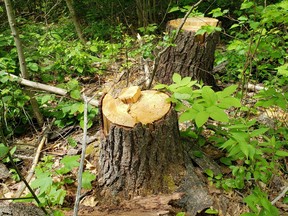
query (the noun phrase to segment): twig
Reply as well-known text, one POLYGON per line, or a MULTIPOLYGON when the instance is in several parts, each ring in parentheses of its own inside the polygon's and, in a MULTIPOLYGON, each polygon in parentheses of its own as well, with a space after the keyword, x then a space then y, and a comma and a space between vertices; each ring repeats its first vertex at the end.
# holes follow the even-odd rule
MULTIPOLYGON (((150 74, 149 70, 149 66, 147 62, 147 60, 142 57, 141 58, 142 62, 143 60, 144 68, 143 66, 145 78, 144 81, 145 79, 145 85, 148 86, 149 84, 149 72, 150 74)), ((139 35, 141 34, 137 34, 137 38, 139 41, 141 48, 143 45, 143 40, 141 36, 139 35)))
POLYGON ((282 192, 272 201, 271 202, 272 206, 273 205, 280 199, 285 196, 285 195, 288 190, 288 186, 286 186, 282 192))
POLYGON ((0 198, 0 200, 21 200, 30 199, 34 199, 34 197, 22 197, 16 198, 10 197, 12 198, 0 198))
POLYGON ((78 214, 79 204, 81 196, 82 180, 83 167, 84 165, 86 148, 87 138, 87 126, 88 118, 87 114, 88 106, 88 98, 87 98, 84 93, 82 96, 84 103, 84 122, 83 135, 83 139, 81 156, 79 168, 78 175, 78 184, 76 196, 74 207, 73 216, 77 216, 78 214))
MULTIPOLYGON (((170 46, 166 46, 163 50, 159 52, 154 61, 153 71, 152 69, 152 71, 150 81, 149 79, 148 89, 151 89, 152 83, 154 79, 156 72, 157 69, 160 61, 161 56, 167 51, 170 46)), ((193 5, 190 9, 185 15, 181 23, 177 29, 175 34, 172 39, 172 43, 174 43, 178 36, 188 17, 191 13, 193 9, 199 5, 204 0, 201 0, 199 1, 193 5)))
POLYGON ((268 89, 264 87, 256 84, 255 86, 255 84, 247 83, 246 86, 247 89, 255 91, 267 90, 268 89))
MULTIPOLYGON (((43 131, 43 135, 41 140, 39 144, 35 155, 33 160, 32 165, 29 171, 28 170, 28 175, 26 177, 26 181, 29 183, 31 180, 33 176, 34 172, 39 160, 40 154, 45 142, 47 141, 48 133, 51 127, 56 119, 54 118, 51 123, 49 127, 48 125, 43 131)), ((16 193, 15 197, 19 198, 22 194, 25 188, 25 184, 23 183, 22 183, 16 193)))

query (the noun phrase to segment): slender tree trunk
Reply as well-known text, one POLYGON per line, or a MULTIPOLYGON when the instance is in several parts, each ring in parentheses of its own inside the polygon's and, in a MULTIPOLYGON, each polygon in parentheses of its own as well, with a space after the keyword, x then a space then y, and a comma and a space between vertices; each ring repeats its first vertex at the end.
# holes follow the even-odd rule
MULTIPOLYGON (((17 50, 20 68, 21 74, 24 79, 29 79, 29 74, 27 68, 26 62, 22 45, 17 28, 16 27, 16 22, 14 14, 12 8, 11 1, 9 0, 4 0, 5 5, 8 19, 12 34, 13 35, 17 50)), ((44 122, 43 117, 41 113, 37 102, 32 92, 28 90, 26 90, 27 93, 30 98, 30 102, 35 116, 40 127, 41 126, 45 123, 44 122)))
POLYGON ((15 42, 18 54, 19 63, 20 67, 21 74, 23 78, 28 79, 29 79, 28 71, 27 68, 24 54, 22 45, 17 28, 16 27, 16 23, 13 11, 12 10, 11 0, 4 0, 5 3, 7 14, 8 19, 12 34, 13 37, 15 42))
POLYGON ((68 8, 74 25, 78 36, 81 41, 82 41, 85 45, 86 41, 83 36, 83 32, 82 32, 80 24, 75 11, 74 9, 72 0, 65 0, 68 8))

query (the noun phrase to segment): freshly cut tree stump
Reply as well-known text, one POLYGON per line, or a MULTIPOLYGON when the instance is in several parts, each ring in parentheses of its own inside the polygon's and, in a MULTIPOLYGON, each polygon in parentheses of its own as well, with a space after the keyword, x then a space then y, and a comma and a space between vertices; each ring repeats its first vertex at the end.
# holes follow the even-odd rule
POLYGON ((113 98, 110 94, 106 94, 102 100, 102 127, 103 131, 101 139, 99 166, 99 178, 98 182, 102 189, 101 198, 111 201, 127 199, 140 195, 144 196, 146 195, 162 193, 169 193, 175 191, 183 176, 185 167, 183 157, 183 150, 180 143, 177 115, 170 103, 167 101, 168 95, 164 93, 152 90, 141 91, 136 85, 123 90, 117 98, 113 98))
MULTIPOLYGON (((168 48, 166 52, 163 53, 159 61, 159 64, 155 75, 158 81, 165 84, 170 84, 172 81, 172 76, 175 72, 179 73, 182 77, 189 76, 196 80, 202 81, 216 90, 218 90, 215 80, 212 74, 214 59, 214 55, 217 43, 219 39, 219 33, 216 32, 208 35, 207 34, 195 36, 195 33, 203 26, 209 25, 210 26, 218 26, 220 22, 216 19, 204 17, 194 17, 187 19, 181 31, 175 41, 176 46, 168 48)), ((170 32, 177 29, 184 19, 176 19, 168 22, 167 27, 167 31, 170 32)))

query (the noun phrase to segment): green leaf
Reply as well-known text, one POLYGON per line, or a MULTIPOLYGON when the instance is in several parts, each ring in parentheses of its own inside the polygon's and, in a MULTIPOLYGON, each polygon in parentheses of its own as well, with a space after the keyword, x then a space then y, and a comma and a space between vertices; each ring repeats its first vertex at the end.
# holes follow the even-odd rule
POLYGON ((73 79, 69 81, 66 85, 67 85, 67 89, 70 90, 77 89, 79 86, 79 82, 77 80, 73 79))
POLYGON ((78 161, 80 157, 80 155, 75 155, 73 156, 64 156, 62 160, 61 158, 60 164, 61 162, 64 166, 66 168, 71 171, 74 168, 79 166, 79 162, 78 161))
POLYGON ((255 4, 252 2, 243 2, 241 5, 240 11, 241 10, 242 10, 250 8, 255 4))
POLYGON ((217 9, 213 9, 209 14, 213 14, 213 17, 217 18, 218 17, 219 17, 223 15, 223 11, 222 13, 221 8, 215 8, 217 9))
POLYGON ((65 216, 65 214, 59 210, 53 210, 53 216, 65 216))
POLYGON ((219 103, 218 104, 217 103, 218 107, 226 109, 232 107, 241 107, 241 104, 239 99, 237 98, 231 97, 227 97, 222 99, 221 99, 219 103))
POLYGON ((91 51, 97 53, 99 51, 97 46, 91 46, 90 49, 91 51))
POLYGON ((199 35, 203 35, 208 31, 205 29, 201 28, 198 30, 197 31, 195 34, 195 36, 199 35))
POLYGON ((249 23, 251 28, 255 30, 259 27, 260 23, 258 22, 250 21, 249 23))
POLYGON ((36 72, 36 70, 37 72, 39 68, 37 63, 35 63, 29 62, 27 65, 29 69, 36 72))
POLYGON ((92 189, 92 187, 91 182, 95 180, 96 179, 96 175, 89 173, 91 172, 86 171, 84 173, 83 171, 82 180, 82 187, 85 189, 92 189))
MULTIPOLYGON (((87 125, 88 130, 93 124, 93 121, 92 120, 88 120, 87 125)), ((82 129, 84 129, 84 118, 81 119, 79 124, 82 129)))
POLYGON ((176 92, 179 93, 186 94, 190 95, 190 98, 193 93, 193 89, 189 86, 181 86, 180 88, 179 86, 175 92, 176 94, 176 92))
POLYGON ((173 94, 174 98, 175 98, 179 100, 186 100, 190 98, 192 96, 189 94, 185 94, 176 92, 173 94))
POLYGON ((277 69, 278 72, 277 73, 278 75, 282 75, 288 77, 288 63, 286 64, 285 64, 274 69, 277 69))
POLYGON ((59 190, 56 185, 52 185, 52 187, 50 191, 47 195, 49 198, 49 199, 53 205, 58 205, 58 204, 62 205, 64 201, 65 195, 66 197, 66 192, 65 190, 60 188, 59 190))
POLYGON ((73 147, 76 147, 77 145, 77 141, 76 140, 69 136, 67 139, 69 145, 73 147))
POLYGON ((193 109, 190 109, 186 111, 179 116, 179 122, 183 122, 190 121, 194 119, 195 119, 195 117, 197 113, 197 111, 193 109))
POLYGON ((220 162, 226 165, 227 166, 233 165, 232 164, 231 158, 223 157, 221 157, 220 160, 220 162))
POLYGON ((211 169, 207 169, 204 171, 209 177, 213 177, 214 175, 212 170, 211 169))
POLYGON ((83 103, 79 104, 78 108, 78 112, 81 113, 85 112, 84 111, 84 107, 85 107, 83 103))
POLYGON ((238 86, 236 85, 230 85, 230 86, 225 88, 225 89, 221 91, 216 93, 219 98, 223 98, 229 96, 235 92, 238 86))
POLYGON ((203 112, 198 112, 200 113, 196 114, 195 121, 196 124, 198 128, 199 128, 204 125, 207 121, 209 117, 209 113, 204 111, 201 111, 203 112))
POLYGON ((207 104, 210 106, 215 104, 217 99, 217 97, 215 93, 211 88, 212 87, 204 86, 202 89, 202 96, 207 104))
POLYGON ((155 88, 152 88, 157 90, 167 88, 168 86, 164 84, 159 84, 153 87, 155 88))
POLYGON ((4 158, 4 156, 5 158, 8 152, 9 152, 9 148, 5 146, 5 145, 1 143, 0 146, 0 160, 4 158))
POLYGON ((70 93, 71 98, 76 99, 80 99, 81 97, 81 92, 79 90, 75 89, 76 90, 72 90, 70 93))
POLYGON ((179 84, 180 86, 184 86, 188 85, 191 81, 191 77, 184 77, 179 84))
POLYGON ((208 214, 215 214, 216 215, 217 214, 218 216, 219 212, 217 210, 210 208, 206 210, 205 213, 208 214))
POLYGON ((288 157, 288 152, 287 151, 277 150, 275 154, 280 157, 288 157))
POLYGON ((241 16, 237 19, 240 21, 247 21, 249 19, 245 16, 241 16))
POLYGON ((51 178, 50 173, 40 173, 42 174, 36 176, 38 177, 31 183, 31 187, 34 189, 39 188, 40 190, 40 194, 45 192, 49 190, 52 185, 53 181, 52 180, 52 176, 51 178))
POLYGON ((247 159, 249 155, 249 151, 248 144, 246 141, 241 141, 243 142, 239 142, 240 149, 242 152, 242 154, 243 152, 246 157, 247 159))
POLYGON ((218 108, 215 107, 213 112, 210 112, 210 117, 215 120, 217 121, 224 122, 228 122, 229 120, 228 116, 222 109, 218 108))
POLYGON ((172 77, 173 82, 177 83, 177 84, 181 82, 181 78, 180 74, 176 73, 174 73, 172 77))
POLYGON ((48 94, 47 94, 41 97, 41 104, 44 104, 50 100, 54 99, 52 98, 54 97, 48 94))
POLYGON ((239 26, 239 24, 234 24, 229 28, 231 29, 235 28, 239 26))
POLYGON ((255 137, 263 134, 269 130, 269 128, 260 128, 258 129, 257 129, 253 131, 250 133, 250 137, 255 137))
POLYGON ((234 147, 234 146, 236 143, 236 141, 232 139, 230 139, 228 140, 219 147, 225 149, 229 149, 233 147, 234 147))
POLYGON ((78 109, 81 104, 79 103, 75 103, 73 104, 69 107, 70 113, 71 115, 72 113, 72 115, 77 113, 78 111, 78 109))
POLYGON ((194 152, 193 150, 193 155, 198 158, 202 158, 203 157, 203 153, 204 152, 195 150, 194 152))
POLYGON ((173 7, 168 11, 168 13, 172 13, 176 11, 179 11, 181 9, 177 6, 173 7))
POLYGON ((251 160, 254 160, 254 157, 256 153, 256 148, 252 145, 248 145, 248 144, 247 142, 247 146, 249 154, 248 155, 251 160))

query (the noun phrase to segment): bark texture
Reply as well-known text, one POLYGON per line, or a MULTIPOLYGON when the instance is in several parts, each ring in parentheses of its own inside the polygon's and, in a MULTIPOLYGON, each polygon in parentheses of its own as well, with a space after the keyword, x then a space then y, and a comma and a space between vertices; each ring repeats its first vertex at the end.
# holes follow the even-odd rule
MULTIPOLYGON (((162 54, 159 63, 156 73, 156 77, 159 82, 167 84, 172 84, 172 77, 173 73, 177 72, 182 76, 189 76, 196 80, 203 81, 204 84, 212 86, 214 89, 218 89, 214 78, 212 74, 214 59, 214 55, 217 43, 219 39, 219 33, 214 33, 207 35, 199 35, 195 36, 195 34, 201 26, 201 22, 196 28, 194 21, 189 23, 189 18, 188 20, 188 24, 185 24, 182 30, 179 34, 175 41, 176 46, 169 47, 166 52, 162 54)), ((172 32, 172 31, 177 29, 178 25, 181 23, 181 19, 173 20, 168 23, 167 28, 168 32, 172 32)), ((203 22, 205 26, 207 22, 203 22)), ((216 24, 217 26, 217 19, 216 24)))
MULTIPOLYGON (((17 50, 20 68, 21 74, 24 79, 29 79, 29 75, 27 67, 23 49, 22 42, 21 42, 18 30, 16 26, 16 20, 15 18, 10 0, 6 0, 4 1, 5 5, 8 19, 11 31, 14 38, 15 43, 17 50)), ((41 113, 37 102, 32 91, 26 90, 27 93, 30 98, 31 105, 36 119, 39 125, 39 126, 43 126, 44 122, 43 117, 41 113)))
POLYGON ((100 151, 99 168, 100 176, 99 183, 103 188, 102 195, 107 198, 116 195, 123 199, 129 199, 135 196, 152 194, 173 192, 177 187, 182 178, 184 165, 183 158, 183 151, 180 144, 180 139, 178 125, 177 114, 172 108, 163 119, 145 126, 140 123, 132 128, 127 128, 111 124, 108 135, 102 137, 100 151))

